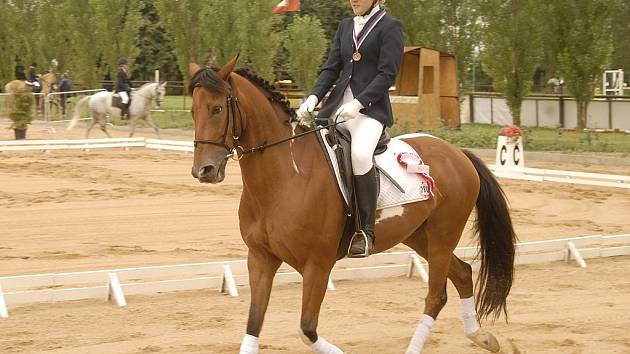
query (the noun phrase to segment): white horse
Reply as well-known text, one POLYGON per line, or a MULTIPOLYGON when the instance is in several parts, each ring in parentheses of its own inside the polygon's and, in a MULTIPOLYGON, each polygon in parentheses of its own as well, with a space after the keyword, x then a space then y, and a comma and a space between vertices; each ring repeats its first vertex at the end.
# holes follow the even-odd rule
MULTIPOLYGON (((151 102, 154 99, 158 108, 163 100, 166 92, 166 82, 160 83, 148 83, 131 92, 131 103, 129 108, 130 124, 131 128, 129 137, 134 136, 136 121, 141 118, 154 129, 158 138, 160 138, 159 131, 152 119, 150 114, 151 102)), ((112 92, 103 91, 90 96, 84 97, 77 102, 72 119, 67 129, 71 130, 76 124, 86 103, 87 103, 92 112, 92 119, 88 126, 85 137, 87 138, 94 125, 98 122, 102 131, 109 137, 111 137, 106 128, 107 120, 107 116, 114 117, 120 117, 121 109, 112 106, 112 92)))

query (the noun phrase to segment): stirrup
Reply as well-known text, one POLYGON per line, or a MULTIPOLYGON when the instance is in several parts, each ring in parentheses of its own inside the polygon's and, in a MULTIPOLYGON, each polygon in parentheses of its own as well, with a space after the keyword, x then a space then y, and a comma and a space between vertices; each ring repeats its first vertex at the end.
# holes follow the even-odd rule
POLYGON ((367 234, 362 230, 360 230, 356 232, 355 233, 351 239, 349 245, 347 252, 347 257, 350 258, 364 258, 369 256, 370 254, 370 250, 368 238, 367 234), (354 243, 354 241, 356 237, 363 237, 365 246, 363 252, 361 253, 351 253, 351 250, 354 243))

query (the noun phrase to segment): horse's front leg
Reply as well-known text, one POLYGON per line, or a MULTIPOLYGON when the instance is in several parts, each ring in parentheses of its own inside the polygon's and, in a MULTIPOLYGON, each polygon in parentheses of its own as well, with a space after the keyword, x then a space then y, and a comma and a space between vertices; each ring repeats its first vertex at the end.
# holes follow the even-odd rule
POLYGON ((307 265, 302 273, 303 277, 303 296, 302 300, 301 329, 300 335, 305 344, 309 346, 314 353, 321 354, 343 354, 343 351, 334 345, 329 343, 316 333, 321 305, 324 298, 327 287, 329 276, 335 261, 325 265, 319 264, 311 264, 307 265))
POLYGON ((158 139, 161 139, 159 132, 159 130, 157 126, 153 120, 151 116, 151 114, 147 114, 145 118, 144 118, 145 120, 154 130, 158 139))
POLYGON ((249 280, 251 291, 250 307, 246 334, 242 341, 240 349, 240 354, 257 354, 259 350, 259 337, 262 327, 264 318, 269 301, 274 276, 282 262, 278 258, 264 250, 250 249, 248 255, 248 262, 249 280))

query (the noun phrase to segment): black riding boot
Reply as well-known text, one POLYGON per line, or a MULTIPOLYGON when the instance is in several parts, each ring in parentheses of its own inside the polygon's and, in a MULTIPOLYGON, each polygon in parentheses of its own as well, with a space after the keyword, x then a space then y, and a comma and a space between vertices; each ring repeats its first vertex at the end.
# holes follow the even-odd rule
POLYGON ((377 186, 376 170, 373 166, 365 175, 354 175, 354 184, 358 207, 360 224, 350 243, 348 254, 348 258, 360 258, 369 256, 373 251, 375 240, 374 230, 377 196, 378 191, 377 186))
POLYGON ((129 118, 129 106, 123 104, 121 110, 121 120, 128 120, 129 118))

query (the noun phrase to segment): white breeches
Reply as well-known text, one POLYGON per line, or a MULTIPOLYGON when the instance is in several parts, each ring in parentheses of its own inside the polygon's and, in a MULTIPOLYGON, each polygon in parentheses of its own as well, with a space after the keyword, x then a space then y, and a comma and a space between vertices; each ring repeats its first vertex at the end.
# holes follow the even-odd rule
MULTIPOLYGON (((375 149, 383 130, 383 124, 378 121, 364 114, 360 114, 355 118, 340 124, 339 127, 349 132, 351 136, 351 156, 353 172, 354 175, 365 175, 373 166, 373 157, 375 149)), ((343 104, 354 99, 349 85, 344 94, 343 104)))
POLYGON ((128 104, 129 102, 129 97, 127 93, 128 92, 122 91, 120 92, 118 92, 119 97, 120 97, 123 104, 128 104))

